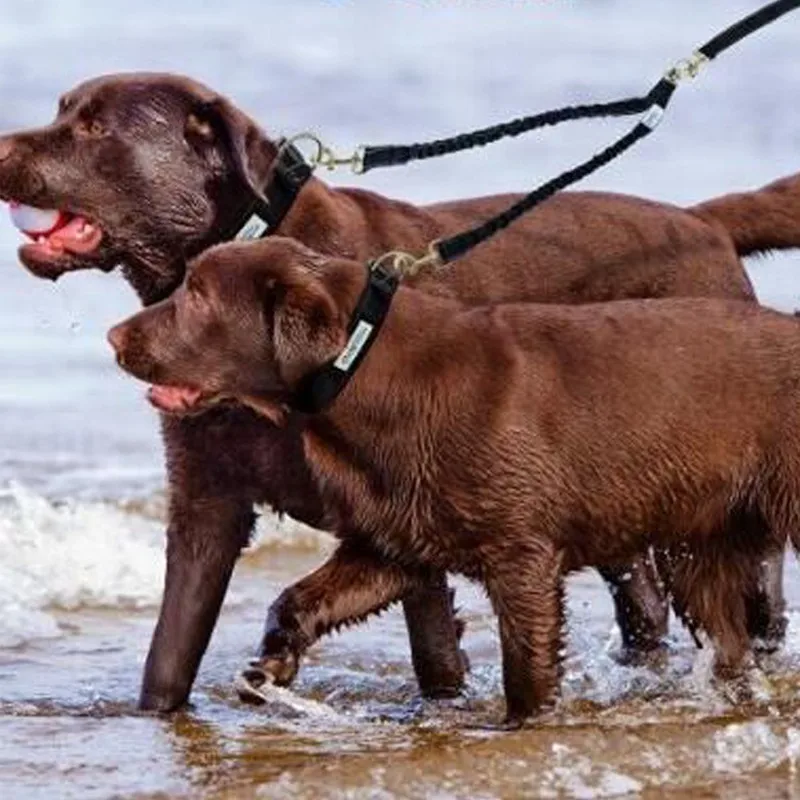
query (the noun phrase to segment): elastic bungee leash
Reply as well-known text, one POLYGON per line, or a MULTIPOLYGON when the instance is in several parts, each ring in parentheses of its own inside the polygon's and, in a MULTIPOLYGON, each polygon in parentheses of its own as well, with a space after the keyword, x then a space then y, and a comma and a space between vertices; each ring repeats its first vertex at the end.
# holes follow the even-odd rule
MULTIPOLYGON (((543 127, 554 126, 567 121, 595 118, 630 116, 643 113, 653 105, 652 96, 657 86, 647 94, 603 103, 570 106, 543 112, 446 138, 406 145, 361 145, 349 156, 339 156, 314 133, 304 132, 291 137, 291 142, 310 141, 316 149, 309 159, 313 167, 321 166, 331 170, 347 165, 355 174, 362 174, 373 169, 401 165, 416 161, 439 157, 490 144, 505 138, 514 137, 543 127)), ((667 71, 663 78, 676 86, 682 80, 695 77, 702 66, 740 41, 800 6, 800 2, 783 0, 767 5, 731 26, 700 47, 688 58, 680 61, 667 71)))
POLYGON ((535 129, 567 121, 601 117, 620 117, 643 113, 658 103, 659 85, 666 79, 674 89, 681 80, 695 77, 701 67, 743 39, 789 12, 800 7, 800 2, 773 2, 730 27, 696 50, 691 57, 678 63, 667 72, 662 80, 646 95, 599 104, 573 106, 545 112, 456 136, 421 144, 362 147, 362 172, 381 167, 400 165, 415 161, 441 156, 484 145, 509 137, 514 137, 535 129))

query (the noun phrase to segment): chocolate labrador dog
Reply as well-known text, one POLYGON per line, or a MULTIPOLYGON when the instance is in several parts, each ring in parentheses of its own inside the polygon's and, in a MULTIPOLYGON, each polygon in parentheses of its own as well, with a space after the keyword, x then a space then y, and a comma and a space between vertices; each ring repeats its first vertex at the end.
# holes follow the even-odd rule
MULTIPOLYGON (((65 211, 63 228, 20 248, 20 259, 34 275, 52 279, 80 269, 112 270, 117 264, 146 305, 168 296, 183 280, 185 259, 247 228, 254 208, 269 198, 273 228, 326 254, 365 259, 398 247, 418 251, 434 238, 457 231, 504 208, 514 197, 491 197, 420 207, 356 189, 332 189, 316 178, 303 180, 303 170, 257 124, 228 100, 189 78, 156 74, 128 74, 95 78, 64 94, 52 124, 0 137, 0 198, 65 211)), ((473 304, 514 300, 571 303, 642 297, 705 295, 755 300, 740 258, 755 251, 800 246, 800 177, 791 177, 759 191, 722 197, 687 210, 630 197, 599 193, 562 193, 439 278, 422 277, 418 285, 433 293, 452 295, 473 304)), ((303 458, 300 436, 293 427, 279 428, 249 410, 219 408, 197 418, 162 420, 170 492, 166 583, 160 614, 146 664, 140 703, 145 709, 173 709, 185 702, 212 631, 237 557, 251 534, 254 503, 265 503, 313 526, 325 522, 321 501, 303 458)), ((415 669, 424 694, 448 694, 460 689, 464 670, 444 574, 404 598, 415 669)), ((645 654, 661 646, 668 613, 650 560, 644 557, 631 566, 603 572, 612 583, 625 654, 645 654)), ((784 626, 780 559, 777 555, 763 570, 761 600, 750 608, 753 635, 778 641, 784 626)), ((269 636, 265 636, 260 655, 268 657, 269 636)))
MULTIPOLYGON (((634 301, 576 306, 513 303, 478 308, 400 284, 391 300, 393 274, 379 274, 354 261, 324 257, 293 240, 276 237, 255 243, 221 244, 198 257, 179 291, 109 331, 121 367, 150 384, 150 401, 167 413, 196 413, 230 399, 247 405, 279 425, 296 419, 307 461, 331 529, 343 540, 336 559, 349 565, 346 612, 349 618, 367 616, 442 570, 461 573, 484 584, 499 619, 508 718, 515 723, 552 704, 558 689, 564 623, 562 573, 588 566, 617 566, 649 545, 686 552, 671 569, 680 604, 715 643, 715 675, 724 681, 742 676, 749 645, 744 598, 758 593, 756 562, 782 550, 787 536, 800 548, 800 322, 748 303, 703 298, 634 301), (338 371, 352 377, 331 401, 307 413, 308 399, 338 371), (363 296, 383 298, 386 315, 364 312, 363 296)), ((309 594, 281 638, 301 647, 325 630, 342 609, 309 594)))

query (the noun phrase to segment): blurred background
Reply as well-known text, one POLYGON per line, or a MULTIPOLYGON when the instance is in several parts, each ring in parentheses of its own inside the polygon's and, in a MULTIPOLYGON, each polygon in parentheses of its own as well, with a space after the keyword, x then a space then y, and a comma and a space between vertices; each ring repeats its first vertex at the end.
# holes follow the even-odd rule
MULTIPOLYGON (((185 73, 227 94, 275 136, 312 129, 342 152, 362 143, 412 142, 439 137, 545 109, 639 94, 651 86, 668 65, 759 4, 758 0, 672 0, 571 2, 376 0, 182 0, 112 3, 100 0, 0 0, 0 131, 37 126, 52 119, 59 94, 87 77, 121 70, 161 70, 185 73)), ((0 784, 10 779, 14 797, 31 795, 71 769, 78 797, 103 796, 128 790, 201 791, 161 749, 163 729, 116 720, 113 727, 81 728, 82 744, 44 744, 39 738, 41 716, 57 736, 69 731, 74 710, 132 703, 161 586, 163 544, 159 500, 163 478, 156 417, 143 400, 142 387, 117 372, 104 337, 106 328, 138 305, 119 275, 74 274, 53 285, 34 279, 18 264, 15 253, 20 237, 0 208, 0 784), (132 736, 141 754, 132 758, 121 742, 132 736)), ((577 188, 608 189, 683 204, 763 184, 800 169, 800 17, 796 13, 744 42, 679 90, 662 125, 652 137, 577 188)), ((628 120, 571 123, 461 155, 362 176, 321 174, 333 183, 353 183, 419 203, 469 195, 527 190, 595 152, 628 127, 628 120)), ((257 639, 263 607, 279 586, 317 561, 327 545, 325 538, 266 517, 257 549, 238 578, 228 623, 200 676, 201 716, 240 735, 236 706, 222 688, 257 639)), ((611 617, 606 595, 586 576, 572 594, 573 615, 592 632, 572 646, 583 661, 574 693, 587 681, 606 699, 624 695, 633 679, 604 656, 611 617)), ((363 690, 365 673, 387 668, 411 692, 403 630, 397 615, 321 649, 329 664, 349 664, 363 690)), ((747 267, 763 303, 787 310, 800 304, 800 253, 754 260, 747 267)), ((491 666, 476 696, 499 693, 491 618, 483 601, 463 589, 478 652, 491 666)), ((320 667, 305 678, 321 697, 331 676, 320 667)), ((769 762, 783 746, 761 751, 745 736, 743 750, 769 762)), ((664 764, 618 789, 657 781, 664 764)), ((559 790, 559 773, 551 773, 548 787, 559 790)), ((671 761, 677 781, 685 768, 671 761)), ((546 779, 528 763, 526 774, 546 779)), ((736 774, 750 774, 747 759, 736 774)))

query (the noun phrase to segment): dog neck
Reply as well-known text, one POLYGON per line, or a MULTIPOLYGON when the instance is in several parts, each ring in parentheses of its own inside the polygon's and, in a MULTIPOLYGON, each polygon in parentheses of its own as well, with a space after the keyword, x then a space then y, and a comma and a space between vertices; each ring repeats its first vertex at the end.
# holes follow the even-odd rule
MULTIPOLYGON (((454 419, 476 402, 468 388, 474 380, 473 347, 460 314, 461 304, 402 286, 398 289, 383 328, 348 385, 325 412, 308 416, 303 432, 304 452, 329 512, 338 519, 338 526, 379 538, 378 546, 394 558, 403 555, 393 550, 399 540, 382 538, 402 530, 403 547, 411 544, 404 536, 434 524, 440 486, 438 476, 447 457, 449 432, 454 419), (447 390, 454 380, 461 389, 457 393, 447 390)), ((353 262, 337 262, 336 267, 321 276, 342 310, 351 315, 365 283, 363 266, 353 262)))
POLYGON ((251 240, 264 237, 277 232, 310 178, 313 170, 299 150, 289 142, 283 142, 276 145, 265 139, 259 151, 268 148, 273 154, 266 180, 259 179, 257 184, 248 182, 242 194, 245 204, 244 211, 238 213, 234 228, 217 235, 223 240, 251 240), (264 185, 263 191, 255 190, 257 185, 264 185))

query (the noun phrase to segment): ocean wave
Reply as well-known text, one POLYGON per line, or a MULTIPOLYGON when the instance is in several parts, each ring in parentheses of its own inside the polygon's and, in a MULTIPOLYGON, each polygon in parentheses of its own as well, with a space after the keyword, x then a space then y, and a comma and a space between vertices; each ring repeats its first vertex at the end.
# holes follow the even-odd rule
MULTIPOLYGON (((159 495, 135 502, 53 501, 16 482, 0 490, 0 618, 0 647, 14 647, 34 639, 58 636, 63 632, 56 612, 90 608, 140 609, 157 605, 161 597, 164 567, 164 499, 159 495)), ((331 537, 286 518, 279 518, 271 513, 262 513, 245 560, 262 549, 323 550, 330 545, 331 537)))
POLYGON ((163 582, 163 550, 161 526, 146 518, 128 513, 112 504, 74 502, 70 501, 55 503, 13 482, 0 495, 0 598, 0 646, 14 646, 30 639, 60 635, 61 629, 51 611, 91 607, 115 607, 138 608, 157 602, 163 582))

